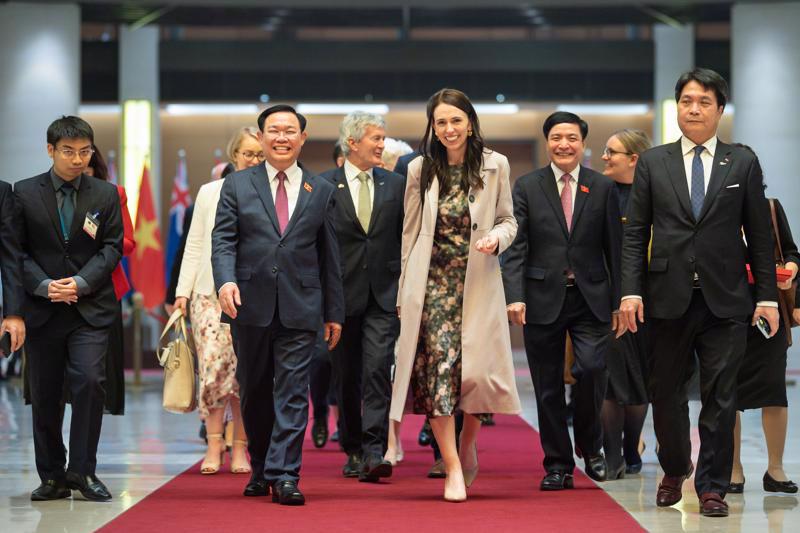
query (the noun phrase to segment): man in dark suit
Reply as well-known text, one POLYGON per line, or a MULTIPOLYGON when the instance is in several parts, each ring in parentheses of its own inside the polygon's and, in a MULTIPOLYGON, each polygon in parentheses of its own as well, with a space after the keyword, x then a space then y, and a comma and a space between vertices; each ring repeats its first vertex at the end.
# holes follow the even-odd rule
POLYGON ((240 387, 242 409, 253 473, 245 491, 248 496, 266 495, 272 486, 273 501, 285 505, 302 505, 306 501, 298 486, 303 440, 308 414, 309 367, 317 333, 324 324, 324 337, 331 350, 337 344, 344 315, 339 250, 333 225, 334 187, 324 178, 313 176, 298 165, 297 160, 306 138, 304 117, 288 105, 277 105, 264 110, 258 118, 259 138, 266 156, 266 163, 228 175, 223 186, 212 236, 212 268, 222 310, 232 321, 238 349, 237 377, 240 387))
POLYGON ((681 500, 681 483, 692 474, 687 389, 695 352, 699 361, 702 408, 699 418, 700 449, 694 482, 704 516, 727 516, 728 510, 724 498, 731 477, 737 370, 746 346, 748 315, 754 324, 762 316, 774 333, 778 328, 777 294, 769 209, 763 193, 763 177, 756 157, 748 151, 720 142, 715 134, 727 100, 727 82, 714 71, 699 68, 681 75, 675 90, 679 126, 683 135, 679 141, 649 150, 640 156, 629 203, 623 246, 622 295, 621 311, 628 328, 636 332, 636 321, 649 320, 652 344, 650 387, 656 436, 660 445, 659 460, 665 474, 657 493, 657 506, 670 506, 681 500), (748 260, 755 280, 755 312, 745 266, 748 260), (647 267, 648 245, 652 249, 647 267))
POLYGON ((346 158, 343 166, 322 174, 336 186, 334 220, 342 259, 345 297, 345 317, 341 342, 332 355, 340 417, 340 443, 348 457, 342 473, 347 477, 358 477, 360 481, 372 481, 391 476, 392 464, 383 458, 387 446, 389 405, 391 393, 390 367, 393 362, 393 348, 399 329, 396 307, 399 275, 405 181, 402 176, 379 168, 385 137, 385 121, 378 115, 354 111, 345 117, 340 129, 340 145, 346 158))
POLYGON ((47 148, 54 165, 47 173, 15 183, 15 191, 23 254, 23 283, 25 290, 25 316, 28 328, 27 357, 30 378, 36 464, 42 483, 31 495, 32 500, 48 500, 70 497, 70 489, 79 490, 85 498, 97 501, 110 501, 111 495, 96 475, 96 453, 100 434, 104 403, 105 359, 110 325, 113 321, 117 303, 110 275, 121 259, 123 231, 117 187, 82 173, 93 154, 93 132, 89 124, 77 117, 69 116, 54 121, 47 130, 47 148), (65 473, 66 461, 61 429, 62 394, 65 375, 71 392, 72 412, 70 431, 69 462, 65 473))
POLYGON ((606 480, 606 464, 601 452, 602 438, 600 411, 605 391, 605 355, 609 332, 619 324, 614 311, 619 300, 619 277, 621 230, 617 190, 610 179, 581 165, 589 126, 575 114, 557 111, 545 120, 543 128, 551 163, 517 180, 513 193, 515 214, 519 227, 515 241, 505 254, 503 272, 509 318, 513 323, 524 326, 525 346, 536 395, 541 441, 545 454, 544 465, 547 473, 541 483, 541 490, 559 490, 573 487, 573 451, 568 429, 563 376, 566 333, 570 335, 575 351, 577 383, 573 388, 575 444, 583 454, 587 475, 598 481, 606 480))
POLYGON ((9 355, 20 348, 24 344, 26 331, 22 311, 24 295, 22 284, 22 253, 19 242, 18 226, 12 189, 8 183, 0 181, 0 265, 1 285, 3 298, 0 304, 0 340, 8 333, 10 353, 0 355, 9 355))
POLYGON ((416 150, 410 153, 400 156, 397 161, 395 165, 394 172, 401 175, 405 178, 407 177, 409 163, 420 155, 416 150))

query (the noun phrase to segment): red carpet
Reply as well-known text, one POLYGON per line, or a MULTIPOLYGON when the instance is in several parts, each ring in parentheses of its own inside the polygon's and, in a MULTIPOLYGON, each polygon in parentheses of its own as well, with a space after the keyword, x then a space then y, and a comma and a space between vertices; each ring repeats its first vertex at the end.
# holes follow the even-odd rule
POLYGON ((442 501, 443 480, 427 479, 425 475, 432 462, 431 449, 417 446, 416 437, 423 417, 407 416, 403 425, 404 459, 387 482, 375 485, 341 477, 341 468, 346 458, 334 442, 319 451, 307 439, 300 485, 308 500, 304 507, 286 507, 271 503, 271 498, 245 498, 240 494, 249 477, 229 474, 227 461, 220 474, 201 477, 197 464, 166 484, 100 530, 106 532, 171 531, 175 532, 284 531, 298 532, 315 531, 330 533, 352 531, 388 533, 413 530, 468 533, 475 531, 581 531, 589 527, 593 533, 607 532, 644 531, 629 514, 582 473, 576 470, 575 490, 553 493, 539 492, 538 485, 543 475, 542 452, 537 433, 518 417, 496 416, 497 426, 482 428, 479 440, 480 474, 468 493, 468 502, 455 504, 442 501))

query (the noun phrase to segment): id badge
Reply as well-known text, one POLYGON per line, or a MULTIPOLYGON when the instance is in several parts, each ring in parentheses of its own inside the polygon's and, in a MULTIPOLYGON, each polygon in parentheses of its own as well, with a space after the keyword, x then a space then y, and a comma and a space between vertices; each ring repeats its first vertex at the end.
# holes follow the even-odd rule
POLYGON ((93 215, 87 212, 83 226, 83 231, 87 234, 93 239, 96 239, 97 232, 99 227, 99 221, 97 217, 100 213, 93 215))

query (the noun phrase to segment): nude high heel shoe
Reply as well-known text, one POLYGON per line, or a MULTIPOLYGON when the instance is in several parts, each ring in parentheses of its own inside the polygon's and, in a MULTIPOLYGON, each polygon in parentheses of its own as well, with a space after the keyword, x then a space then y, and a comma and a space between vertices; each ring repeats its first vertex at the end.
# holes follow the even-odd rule
POLYGON ((208 443, 210 449, 211 441, 221 441, 222 445, 222 449, 219 453, 219 460, 216 462, 208 460, 208 450, 206 456, 201 466, 200 474, 207 475, 216 474, 219 470, 222 464, 224 464, 224 453, 225 451, 224 438, 223 434, 207 434, 208 443))
POLYGON ((252 471, 251 467, 247 459, 246 449, 247 445, 247 441, 239 439, 233 439, 233 445, 231 451, 231 472, 235 474, 250 474, 252 471), (234 457, 233 452, 237 445, 244 446, 245 450, 245 461, 242 463, 236 463, 233 458, 234 457))

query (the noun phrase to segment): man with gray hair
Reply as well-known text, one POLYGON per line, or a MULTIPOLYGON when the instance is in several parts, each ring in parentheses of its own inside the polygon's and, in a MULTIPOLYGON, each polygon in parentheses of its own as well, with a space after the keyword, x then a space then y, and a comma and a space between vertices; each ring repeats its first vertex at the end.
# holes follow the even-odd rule
POLYGON ((392 476, 392 464, 382 458, 387 448, 388 428, 388 411, 391 392, 390 370, 393 360, 393 346, 400 327, 396 312, 403 216, 404 179, 399 175, 380 168, 385 138, 385 122, 380 115, 356 111, 346 116, 341 125, 339 142, 345 156, 344 166, 322 174, 336 186, 335 197, 334 224, 342 258, 346 316, 341 341, 332 354, 332 362, 340 414, 340 443, 348 458, 343 470, 344 477, 358 477, 360 481, 377 482, 379 478, 392 476))

